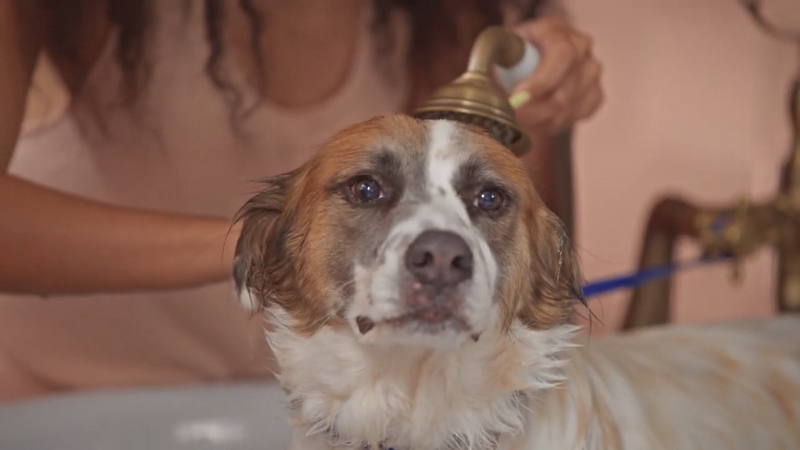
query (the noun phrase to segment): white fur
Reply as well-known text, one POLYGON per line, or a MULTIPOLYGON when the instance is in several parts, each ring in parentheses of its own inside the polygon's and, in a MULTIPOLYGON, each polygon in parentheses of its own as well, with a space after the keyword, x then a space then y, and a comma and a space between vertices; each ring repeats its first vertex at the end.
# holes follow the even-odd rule
POLYGON ((446 207, 448 212, 456 215, 464 222, 469 223, 469 217, 465 208, 452 185, 453 178, 461 164, 467 155, 464 148, 456 145, 454 138, 458 130, 453 122, 440 120, 432 122, 429 126, 429 147, 427 153, 427 164, 426 171, 427 191, 430 196, 446 207))
POLYGON ((454 176, 467 155, 466 150, 454 144, 455 134, 460 131, 453 123, 446 121, 434 121, 429 128, 429 146, 427 150, 426 187, 430 200, 417 205, 410 216, 393 227, 383 246, 379 250, 383 263, 376 267, 366 267, 356 264, 354 276, 355 282, 355 297, 348 311, 348 319, 353 329, 357 330, 356 317, 367 316, 376 323, 375 328, 359 338, 365 343, 378 344, 393 344, 400 343, 446 347, 460 344, 472 334, 481 334, 490 326, 497 313, 493 299, 497 274, 497 264, 485 240, 470 222, 468 213, 452 184, 454 176), (467 242, 474 256, 474 271, 472 279, 465 283, 466 295, 464 299, 463 311, 471 331, 467 333, 446 329, 433 336, 415 331, 412 327, 399 329, 391 326, 386 326, 381 322, 401 315, 405 312, 398 296, 405 252, 411 241, 423 232, 432 229, 443 230, 455 232, 467 242))
POLYGON ((310 443, 330 440, 329 429, 334 426, 344 442, 350 442, 355 449, 363 442, 372 442, 374 449, 381 440, 396 449, 442 449, 446 448, 493 449, 496 436, 521 434, 524 428, 526 396, 555 386, 564 379, 563 368, 565 360, 558 355, 572 346, 571 338, 578 327, 567 326, 545 331, 535 331, 515 325, 509 335, 488 333, 477 342, 466 341, 457 349, 437 349, 404 345, 377 349, 362 344, 354 332, 325 329, 308 338, 298 336, 287 327, 291 319, 277 308, 273 313, 275 330, 267 335, 281 368, 280 381, 290 393, 290 403, 296 406, 292 413, 292 423, 305 430, 310 443), (515 391, 523 394, 518 398, 514 396, 515 391))

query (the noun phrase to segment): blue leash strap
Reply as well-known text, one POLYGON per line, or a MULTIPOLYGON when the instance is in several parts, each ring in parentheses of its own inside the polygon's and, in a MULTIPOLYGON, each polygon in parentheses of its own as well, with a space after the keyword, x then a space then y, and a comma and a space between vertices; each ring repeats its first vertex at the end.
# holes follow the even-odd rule
POLYGON ((674 263, 669 265, 662 266, 644 269, 633 273, 633 274, 603 279, 586 284, 583 286, 584 298, 588 298, 619 289, 636 287, 650 281, 670 276, 679 271, 728 259, 728 256, 716 257, 708 257, 704 256, 697 259, 674 263))

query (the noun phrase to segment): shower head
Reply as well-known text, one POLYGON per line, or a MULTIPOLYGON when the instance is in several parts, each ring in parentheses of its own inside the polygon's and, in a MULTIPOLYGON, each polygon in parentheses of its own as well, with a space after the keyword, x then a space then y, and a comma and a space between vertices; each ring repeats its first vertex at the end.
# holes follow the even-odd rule
POLYGON ((507 147, 519 157, 530 150, 531 143, 528 137, 521 131, 512 108, 507 99, 507 92, 518 82, 534 71, 539 59, 539 53, 534 47, 512 32, 502 27, 489 27, 482 32, 473 45, 467 71, 451 83, 435 91, 429 100, 413 114, 422 119, 448 119, 477 125, 483 128, 495 139, 507 147), (497 83, 493 80, 491 70, 495 67, 497 83))

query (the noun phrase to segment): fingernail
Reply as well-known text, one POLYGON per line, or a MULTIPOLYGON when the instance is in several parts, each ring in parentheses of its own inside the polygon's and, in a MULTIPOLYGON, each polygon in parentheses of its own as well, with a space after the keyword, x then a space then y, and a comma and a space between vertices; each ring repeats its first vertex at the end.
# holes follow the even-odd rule
POLYGON ((510 96, 508 100, 512 108, 513 109, 517 109, 524 105, 530 101, 531 97, 530 93, 526 91, 520 91, 510 96))

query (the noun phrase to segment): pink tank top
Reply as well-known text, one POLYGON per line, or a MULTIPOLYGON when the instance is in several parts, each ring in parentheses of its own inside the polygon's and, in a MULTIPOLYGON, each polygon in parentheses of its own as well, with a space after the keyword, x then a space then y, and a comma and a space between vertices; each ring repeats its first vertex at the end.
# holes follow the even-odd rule
MULTIPOLYGON (((160 8, 154 44, 153 70, 139 108, 133 111, 115 104, 120 72, 113 57, 115 42, 112 38, 81 93, 72 102, 68 110, 46 126, 26 128, 17 146, 10 172, 52 188, 115 204, 186 213, 232 216, 257 187, 256 180, 293 169, 306 160, 323 140, 342 127, 378 114, 400 110, 407 93, 404 77, 387 75, 404 73, 402 61, 407 30, 403 16, 395 19, 400 44, 392 58, 379 57, 371 39, 369 10, 363 14, 363 30, 349 78, 334 96, 313 107, 287 109, 266 102, 234 130, 229 125, 230 110, 203 70, 207 52, 201 8, 194 8, 187 20, 177 2, 157 2, 160 8), (102 122, 94 121, 91 114, 100 114, 102 122)), ((228 282, 197 289, 143 294, 98 295, 48 299, 0 295, 0 400, 59 390, 202 381, 269 376, 271 364, 259 318, 250 319, 239 307, 228 282)), ((254 98, 245 90, 247 100, 254 98)))

